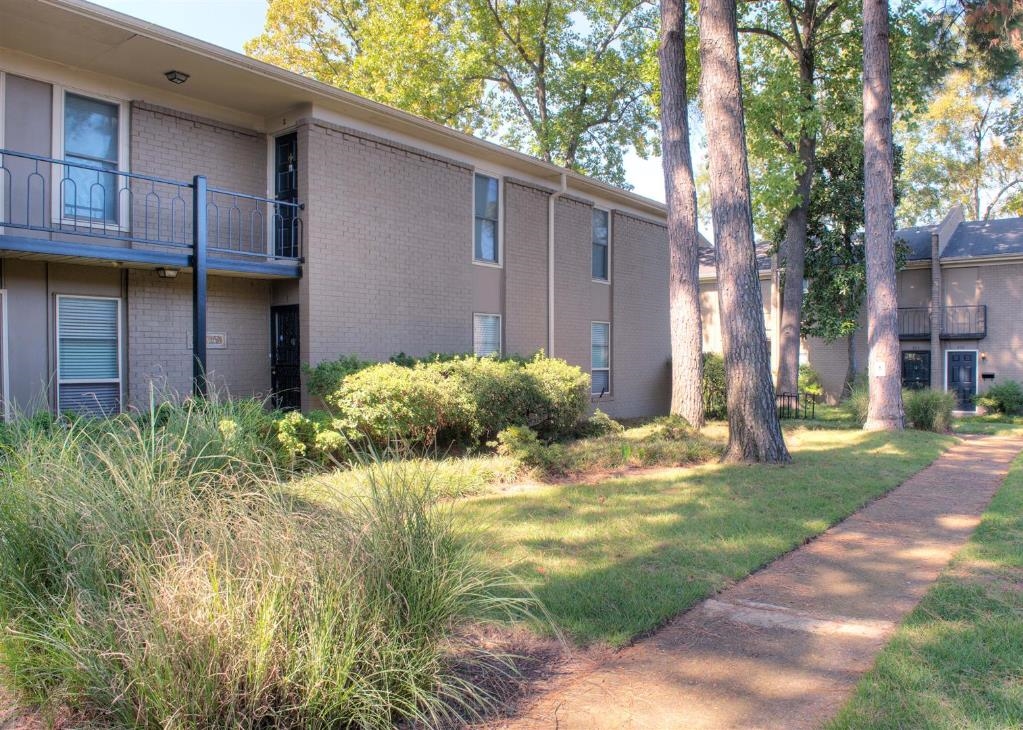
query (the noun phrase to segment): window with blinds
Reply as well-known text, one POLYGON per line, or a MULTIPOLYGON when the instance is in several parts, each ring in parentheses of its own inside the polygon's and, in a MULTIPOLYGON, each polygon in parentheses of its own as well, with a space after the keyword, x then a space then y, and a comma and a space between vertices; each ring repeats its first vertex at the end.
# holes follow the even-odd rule
POLYGON ((486 356, 496 354, 501 354, 501 316, 494 314, 474 314, 473 328, 474 352, 477 356, 486 356))
POLYGON ((594 209, 592 213, 592 279, 599 281, 609 281, 609 216, 607 211, 594 209))
POLYGON ((474 261, 495 264, 499 263, 499 217, 500 213, 499 194, 499 181, 495 178, 477 173, 474 177, 474 261))
POLYGON ((120 411, 121 392, 120 323, 120 300, 113 298, 61 296, 57 296, 57 399, 59 412, 73 412, 81 415, 104 416, 120 411))
POLYGON ((591 390, 594 395, 603 396, 610 393, 610 323, 604 322, 591 322, 591 390))

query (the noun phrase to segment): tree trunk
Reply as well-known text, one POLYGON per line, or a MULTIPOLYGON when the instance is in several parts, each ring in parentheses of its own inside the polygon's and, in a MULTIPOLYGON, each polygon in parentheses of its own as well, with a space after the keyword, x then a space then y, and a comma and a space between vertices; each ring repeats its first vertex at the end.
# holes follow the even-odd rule
POLYGON ((868 357, 869 409, 864 428, 868 430, 901 430, 904 424, 904 414, 901 394, 900 355, 897 320, 897 295, 894 244, 894 207, 891 92, 889 42, 889 0, 863 0, 864 84, 865 242, 868 324, 868 357))
POLYGON ((856 333, 854 332, 847 336, 847 354, 848 358, 847 371, 841 394, 841 398, 851 395, 854 386, 858 368, 856 345, 855 341, 856 333))
POLYGON ((685 34, 685 0, 661 0, 661 35, 659 51, 661 90, 662 161, 666 188, 668 242, 670 257, 669 285, 672 369, 671 413, 683 417, 691 425, 698 428, 704 424, 702 389, 702 326, 700 304, 696 192, 690 151, 686 79, 685 34))
POLYGON ((783 439, 777 412, 764 323, 762 298, 754 246, 751 200, 738 57, 735 0, 704 0, 700 6, 701 92, 708 138, 715 142, 708 147, 713 223, 717 253, 718 294, 727 389, 729 440, 725 461, 785 463, 791 460, 783 439))
POLYGON ((811 189, 815 168, 816 140, 814 136, 802 135, 799 142, 799 156, 803 169, 798 180, 797 192, 799 196, 799 203, 789 212, 785 222, 785 236, 780 250, 784 272, 780 319, 778 387, 779 392, 795 394, 798 390, 798 375, 806 243, 811 189))

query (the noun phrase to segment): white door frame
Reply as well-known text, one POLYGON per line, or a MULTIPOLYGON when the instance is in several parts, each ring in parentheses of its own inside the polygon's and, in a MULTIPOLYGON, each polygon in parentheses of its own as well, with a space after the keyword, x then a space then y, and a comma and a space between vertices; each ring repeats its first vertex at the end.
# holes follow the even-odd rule
MULTIPOLYGON (((979 367, 980 358, 978 349, 960 348, 955 349, 948 349, 944 351, 943 362, 944 366, 943 385, 943 391, 948 392, 948 371, 949 353, 957 352, 974 352, 975 359, 974 395, 979 394, 979 382, 980 378, 979 367)), ((957 402, 955 410, 960 410, 957 402)))

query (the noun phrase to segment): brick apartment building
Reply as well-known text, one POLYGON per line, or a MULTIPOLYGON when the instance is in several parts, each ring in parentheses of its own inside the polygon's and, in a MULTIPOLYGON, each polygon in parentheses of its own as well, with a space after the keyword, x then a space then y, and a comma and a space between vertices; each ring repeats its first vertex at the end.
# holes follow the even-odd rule
POLYGON ((79 0, 0 0, 0 381, 5 412, 47 409, 109 412, 148 405, 150 393, 188 394, 198 371, 233 395, 273 396, 282 407, 310 406, 299 367, 346 354, 383 360, 395 353, 463 352, 531 354, 542 349, 591 371, 595 404, 619 418, 666 411, 669 385, 668 256, 662 204, 197 40, 79 0))

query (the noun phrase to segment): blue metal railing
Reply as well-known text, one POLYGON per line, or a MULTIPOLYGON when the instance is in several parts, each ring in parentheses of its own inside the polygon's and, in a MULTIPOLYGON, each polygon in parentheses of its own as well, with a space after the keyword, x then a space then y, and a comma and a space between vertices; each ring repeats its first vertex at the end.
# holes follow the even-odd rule
POLYGON ((302 259, 302 204, 210 187, 199 197, 194 183, 111 169, 97 165, 0 149, 0 226, 4 228, 127 242, 145 247, 194 248, 193 213, 197 205, 205 208, 207 250, 218 254, 272 260, 293 261, 302 259))

